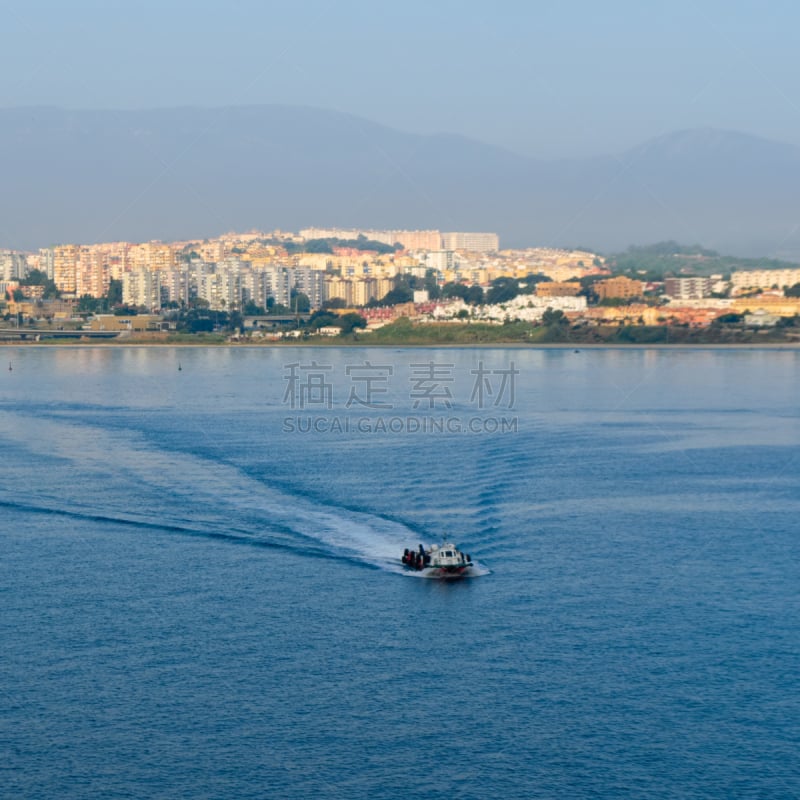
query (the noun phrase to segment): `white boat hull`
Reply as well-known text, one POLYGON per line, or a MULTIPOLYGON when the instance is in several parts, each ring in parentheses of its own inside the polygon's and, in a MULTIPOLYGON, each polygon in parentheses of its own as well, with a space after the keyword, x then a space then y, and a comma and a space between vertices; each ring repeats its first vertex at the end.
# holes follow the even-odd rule
POLYGON ((421 544, 418 551, 406 549, 401 560, 403 565, 411 571, 419 573, 422 577, 442 579, 456 579, 470 576, 473 565, 469 556, 459 551, 454 544, 443 541, 442 545, 433 545, 426 551, 421 544))

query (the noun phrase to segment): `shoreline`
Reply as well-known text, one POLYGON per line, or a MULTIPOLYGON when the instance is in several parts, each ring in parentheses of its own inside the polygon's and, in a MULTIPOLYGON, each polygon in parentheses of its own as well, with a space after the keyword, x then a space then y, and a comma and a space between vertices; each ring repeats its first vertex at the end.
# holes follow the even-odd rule
POLYGON ((453 343, 372 343, 360 340, 343 342, 321 341, 305 341, 254 343, 220 342, 164 342, 99 340, 94 341, 35 342, 31 341, 0 341, 0 347, 25 348, 178 348, 279 349, 296 347, 309 348, 317 347, 395 349, 503 349, 536 350, 569 350, 578 351, 604 349, 627 350, 678 350, 682 349, 703 350, 800 350, 800 342, 728 343, 532 343, 517 342, 453 343))

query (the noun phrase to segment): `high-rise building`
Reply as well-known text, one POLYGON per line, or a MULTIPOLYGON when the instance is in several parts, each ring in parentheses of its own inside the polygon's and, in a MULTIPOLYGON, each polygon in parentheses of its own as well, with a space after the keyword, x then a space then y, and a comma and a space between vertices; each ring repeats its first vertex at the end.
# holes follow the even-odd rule
POLYGON ((372 299, 378 300, 378 279, 372 278, 361 278, 353 282, 353 304, 356 306, 364 306, 372 299))
POLYGON ((54 248, 43 248, 39 250, 39 263, 38 268, 46 274, 48 279, 53 280, 54 276, 54 248))
POLYGON ((292 272, 289 268, 281 266, 275 266, 263 270, 262 277, 264 289, 264 302, 258 305, 266 305, 269 298, 273 299, 274 303, 289 307, 291 303, 291 293, 293 286, 293 276, 292 272))
POLYGON ((101 297, 107 293, 109 286, 109 271, 104 252, 100 247, 80 247, 80 252, 75 277, 75 294, 79 297, 85 295, 89 295, 93 297, 101 297))
POLYGON ((176 302, 180 304, 186 304, 189 300, 189 274, 187 270, 171 270, 160 273, 161 292, 160 296, 162 305, 168 302, 176 302))
POLYGON ((54 248, 53 265, 53 279, 59 291, 66 295, 75 295, 76 289, 78 262, 80 258, 80 247, 76 245, 61 245, 54 248))
POLYGON ((293 283, 292 287, 306 295, 309 299, 311 308, 314 309, 320 307, 324 299, 324 285, 325 273, 306 267, 293 267, 290 272, 293 283))
POLYGON ((0 250, 0 280, 10 281, 23 278, 27 275, 28 267, 26 258, 23 253, 19 253, 9 250, 0 250))
POLYGON ((396 230, 388 232, 391 245, 399 243, 407 250, 438 250, 442 248, 442 234, 437 230, 396 230))
POLYGON ((453 269, 456 263, 455 254, 453 250, 436 250, 427 253, 424 263, 427 267, 437 270, 439 273, 449 269, 453 269))
POLYGON ((130 250, 130 255, 133 268, 146 268, 154 271, 158 270, 165 271, 172 269, 175 265, 175 251, 172 245, 156 242, 149 242, 141 244, 133 245, 130 250))
POLYGON ((324 294, 325 300, 339 299, 344 301, 347 306, 351 306, 354 304, 353 281, 337 277, 329 277, 324 282, 324 294))
POLYGON ((132 306, 143 306, 150 310, 161 308, 161 273, 151 271, 145 268, 138 268, 124 274, 122 278, 122 284, 123 302, 132 306))

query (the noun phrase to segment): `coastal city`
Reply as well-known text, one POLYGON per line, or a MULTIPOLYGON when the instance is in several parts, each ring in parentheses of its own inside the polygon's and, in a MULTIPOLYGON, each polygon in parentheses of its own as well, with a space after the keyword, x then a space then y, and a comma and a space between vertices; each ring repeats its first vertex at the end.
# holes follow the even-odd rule
POLYGON ((563 339, 568 331, 583 341, 608 340, 610 332, 621 341, 659 341, 659 331, 712 331, 754 337, 779 333, 783 339, 792 339, 800 313, 800 266, 752 261, 747 268, 730 268, 712 252, 641 248, 636 258, 607 257, 587 249, 503 249, 496 233, 310 228, 294 233, 280 231, 233 233, 209 239, 171 242, 64 244, 27 252, 0 249, 1 339, 41 340, 62 336, 162 338, 183 334, 216 334, 234 341, 272 341, 302 337, 369 336, 400 322, 430 331, 463 326, 507 326, 520 323, 525 336, 542 341, 563 339), (653 252, 660 253, 660 271, 651 269, 653 252))

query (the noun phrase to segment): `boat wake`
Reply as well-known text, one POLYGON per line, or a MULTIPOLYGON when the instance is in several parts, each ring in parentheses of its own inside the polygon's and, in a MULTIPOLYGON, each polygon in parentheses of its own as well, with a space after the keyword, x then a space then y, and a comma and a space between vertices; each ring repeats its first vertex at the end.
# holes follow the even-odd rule
POLYGON ((363 566, 403 573, 399 558, 404 543, 418 539, 420 535, 404 524, 372 514, 329 505, 272 486, 233 465, 217 462, 194 454, 160 449, 138 433, 37 417, 35 438, 25 433, 26 425, 17 425, 5 415, 0 420, 0 439, 19 465, 0 491, 0 505, 41 513, 59 514, 98 522, 226 540, 261 547, 286 549, 313 557, 341 558, 363 566))

